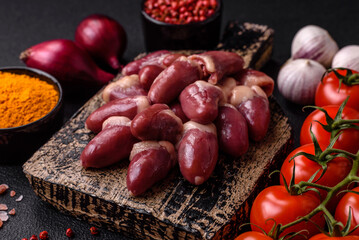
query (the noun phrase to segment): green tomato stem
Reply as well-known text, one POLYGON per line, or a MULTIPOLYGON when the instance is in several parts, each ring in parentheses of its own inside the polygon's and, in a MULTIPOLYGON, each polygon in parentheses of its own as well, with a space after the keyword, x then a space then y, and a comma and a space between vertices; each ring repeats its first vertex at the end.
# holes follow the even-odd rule
POLYGON ((320 163, 321 162, 325 159, 325 157, 331 154, 336 153, 342 153, 349 157, 349 158, 353 159, 357 158, 357 155, 350 153, 344 150, 338 149, 326 148, 328 149, 325 149, 320 155, 318 159, 320 163))
POLYGON ((351 126, 349 124, 359 123, 359 119, 339 119, 341 120, 337 120, 332 124, 331 128, 334 129, 341 129, 339 128, 343 125, 346 125, 347 123, 348 127, 346 128, 351 128, 351 126))
POLYGON ((355 85, 359 83, 359 74, 355 73, 357 74, 352 74, 351 76, 347 78, 347 82, 346 84, 350 86, 355 85))
POLYGON ((322 185, 314 183, 309 182, 305 182, 303 181, 299 183, 298 182, 299 188, 306 187, 312 187, 322 189, 328 192, 333 188, 322 185))

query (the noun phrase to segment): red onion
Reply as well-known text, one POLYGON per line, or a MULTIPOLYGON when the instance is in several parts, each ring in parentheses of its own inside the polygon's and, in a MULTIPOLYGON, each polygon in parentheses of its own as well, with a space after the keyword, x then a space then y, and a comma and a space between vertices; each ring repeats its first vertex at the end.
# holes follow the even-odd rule
POLYGON ((95 60, 101 66, 109 66, 115 70, 119 70, 120 64, 118 60, 122 55, 125 49, 127 42, 126 34, 122 26, 118 22, 113 19, 103 15, 95 14, 89 16, 82 21, 78 26, 76 30, 75 36, 75 40, 77 44, 85 49, 95 60))
POLYGON ((113 75, 102 70, 96 65, 88 54, 82 49, 77 46, 73 41, 64 39, 60 39, 56 40, 53 40, 40 43, 31 47, 20 54, 20 59, 29 67, 40 69, 56 77, 65 89, 66 88, 83 85, 88 86, 97 86, 105 84, 115 77, 113 75))

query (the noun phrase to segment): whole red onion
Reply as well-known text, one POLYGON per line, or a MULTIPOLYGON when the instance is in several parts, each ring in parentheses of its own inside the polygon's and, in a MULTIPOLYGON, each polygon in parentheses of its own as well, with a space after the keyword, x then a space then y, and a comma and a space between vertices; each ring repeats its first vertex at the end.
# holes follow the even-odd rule
POLYGON ((73 41, 64 39, 54 40, 46 41, 31 47, 20 54, 20 59, 29 67, 40 69, 52 75, 57 78, 64 88, 77 87, 82 85, 89 86, 99 86, 105 84, 115 77, 115 76, 100 69, 86 52, 75 44, 73 41))
POLYGON ((120 66, 119 59, 122 55, 126 47, 127 41, 126 33, 121 25, 116 21, 110 17, 98 14, 94 14, 89 16, 83 20, 78 26, 76 30, 75 36, 75 40, 77 44, 85 49, 94 59, 100 66, 110 67, 115 70, 119 70, 120 66))

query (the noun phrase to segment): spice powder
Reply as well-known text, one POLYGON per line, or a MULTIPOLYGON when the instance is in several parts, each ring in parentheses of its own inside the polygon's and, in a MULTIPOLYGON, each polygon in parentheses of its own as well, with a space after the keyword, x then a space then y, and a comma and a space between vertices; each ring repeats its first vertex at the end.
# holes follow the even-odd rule
POLYGON ((35 121, 43 117, 55 107, 59 99, 59 94, 54 85, 48 83, 37 78, 22 74, 17 74, 6 72, 0 72, 0 128, 7 128, 21 126, 35 121))

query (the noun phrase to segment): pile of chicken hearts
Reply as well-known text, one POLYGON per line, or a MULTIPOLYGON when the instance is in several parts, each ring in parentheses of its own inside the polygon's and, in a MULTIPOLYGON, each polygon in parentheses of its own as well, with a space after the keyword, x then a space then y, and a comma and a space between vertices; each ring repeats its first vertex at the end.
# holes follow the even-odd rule
POLYGON ((244 60, 234 52, 218 51, 210 51, 192 55, 187 55, 161 50, 129 63, 122 70, 123 77, 107 85, 102 94, 105 104, 93 112, 86 120, 86 128, 97 134, 88 144, 83 151, 80 158, 83 168, 100 168, 109 166, 124 159, 130 159, 127 175, 127 187, 130 193, 135 196, 142 194, 155 183, 164 178, 177 163, 184 178, 193 184, 200 185, 208 179, 216 166, 219 151, 234 157, 242 156, 248 150, 249 140, 260 141, 265 137, 270 119, 270 113, 268 97, 272 94, 274 82, 270 77, 259 71, 243 68, 244 60))

